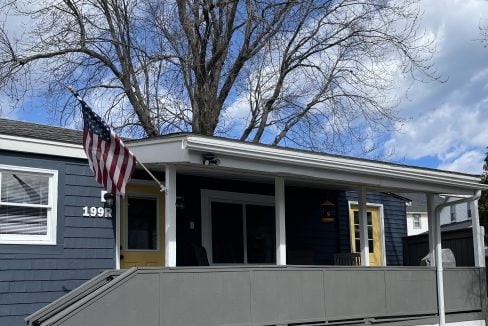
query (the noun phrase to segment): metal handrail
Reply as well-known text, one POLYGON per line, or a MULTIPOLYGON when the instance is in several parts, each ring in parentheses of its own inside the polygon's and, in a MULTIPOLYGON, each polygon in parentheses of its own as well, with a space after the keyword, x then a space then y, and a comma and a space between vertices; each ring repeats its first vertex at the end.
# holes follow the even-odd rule
POLYGON ((107 270, 94 277, 56 300, 30 315, 25 318, 24 319, 29 326, 33 326, 40 325, 43 321, 48 319, 52 316, 65 309, 69 306, 73 304, 81 298, 98 289, 122 274, 125 270, 107 270))

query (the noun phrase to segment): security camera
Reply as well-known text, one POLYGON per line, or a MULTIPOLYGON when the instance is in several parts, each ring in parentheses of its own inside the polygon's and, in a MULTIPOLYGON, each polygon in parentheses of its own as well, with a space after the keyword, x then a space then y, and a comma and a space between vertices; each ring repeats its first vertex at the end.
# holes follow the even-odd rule
POLYGON ((203 164, 207 166, 214 165, 220 165, 220 159, 216 158, 215 155, 210 153, 211 154, 204 154, 203 157, 203 164))

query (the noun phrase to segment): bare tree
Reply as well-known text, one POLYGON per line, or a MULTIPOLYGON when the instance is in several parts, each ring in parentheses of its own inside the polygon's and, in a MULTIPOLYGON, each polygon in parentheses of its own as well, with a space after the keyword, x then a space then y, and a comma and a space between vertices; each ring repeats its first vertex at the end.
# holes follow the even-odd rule
MULTIPOLYGON (((26 3, 19 0, 4 0, 1 9, 7 16, 27 17, 32 25, 22 38, 11 37, 4 23, 0 30, 0 92, 19 99, 35 82, 42 80, 50 98, 66 99, 62 93, 66 84, 73 84, 88 97, 101 98, 106 106, 105 116, 117 127, 151 136, 174 131, 189 130, 206 135, 225 134, 245 140, 277 144, 288 143, 313 149, 343 151, 348 145, 363 144, 367 138, 387 129, 400 118, 394 110, 398 99, 393 78, 406 73, 434 78, 429 64, 432 48, 418 32, 420 13, 415 0, 338 0, 241 0, 64 0, 26 3)), ((52 108, 62 120, 73 115, 72 103, 59 101, 52 108)))

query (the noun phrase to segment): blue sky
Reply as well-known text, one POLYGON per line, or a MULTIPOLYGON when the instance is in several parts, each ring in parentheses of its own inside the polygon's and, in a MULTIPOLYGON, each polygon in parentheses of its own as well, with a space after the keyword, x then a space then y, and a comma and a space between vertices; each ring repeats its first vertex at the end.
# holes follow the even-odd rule
MULTIPOLYGON (((488 51, 479 40, 479 27, 484 21, 488 22, 488 0, 426 0, 419 2, 424 13, 421 27, 429 37, 434 37, 437 51, 433 59, 436 70, 446 82, 411 83, 407 80, 399 80, 402 100, 399 110, 401 115, 408 119, 405 123, 397 125, 397 131, 388 134, 381 139, 380 152, 393 154, 386 156, 388 160, 400 163, 478 174, 482 171, 482 164, 488 144, 488 51), (409 86, 407 96, 403 94, 409 86)), ((0 98, 0 104, 3 109, 2 116, 27 121, 55 124, 54 120, 50 117, 39 101, 34 99, 25 102, 22 109, 14 112, 8 112, 9 100, 0 98)))

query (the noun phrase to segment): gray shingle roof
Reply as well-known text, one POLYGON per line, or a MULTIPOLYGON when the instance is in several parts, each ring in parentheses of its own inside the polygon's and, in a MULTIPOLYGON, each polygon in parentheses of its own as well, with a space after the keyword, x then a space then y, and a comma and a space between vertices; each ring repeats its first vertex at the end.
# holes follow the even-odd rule
MULTIPOLYGON (((427 212, 427 199, 426 194, 422 193, 397 193, 398 195, 408 197, 411 201, 411 205, 406 207, 408 213, 409 212, 427 212)), ((436 205, 440 204, 444 201, 436 196, 434 200, 436 205)))
POLYGON ((82 131, 59 127, 45 125, 27 122, 18 121, 0 118, 0 134, 4 134, 12 136, 26 137, 46 140, 63 142, 77 144, 82 144, 82 139, 83 135, 82 131))

